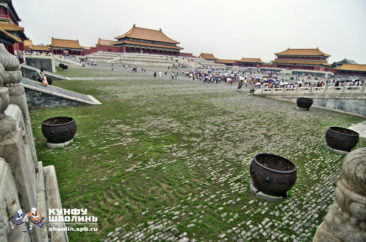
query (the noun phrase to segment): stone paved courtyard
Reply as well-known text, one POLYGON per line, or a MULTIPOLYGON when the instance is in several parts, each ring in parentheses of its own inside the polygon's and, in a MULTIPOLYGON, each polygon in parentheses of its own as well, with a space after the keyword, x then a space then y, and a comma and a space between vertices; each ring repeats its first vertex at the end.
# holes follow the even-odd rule
MULTIPOLYGON (((339 174, 343 155, 333 153, 324 147, 324 134, 329 126, 339 126, 348 127, 363 120, 359 118, 323 110, 313 109, 308 113, 295 110, 294 104, 250 96, 243 92, 236 92, 234 86, 204 84, 187 80, 149 79, 152 74, 125 74, 120 71, 121 79, 114 71, 112 79, 102 80, 101 76, 108 76, 112 72, 99 70, 98 79, 94 80, 84 71, 76 69, 70 71, 74 77, 79 73, 88 80, 59 81, 54 85, 94 96, 104 104, 95 106, 49 109, 32 111, 31 115, 39 159, 46 163, 55 165, 58 177, 63 206, 67 208, 87 208, 91 214, 99 217, 98 232, 81 233, 69 232, 70 241, 149 241, 153 240, 176 241, 240 240, 245 241, 311 241, 329 206, 333 201, 333 184, 339 174), (249 165, 255 154, 263 152, 279 154, 293 161, 298 167, 298 179, 287 199, 279 203, 271 203, 251 197, 249 190, 249 165), (74 143, 65 149, 47 150, 40 128, 43 119, 60 115, 73 116, 78 124, 78 132, 74 143)), ((357 147, 366 146, 366 142, 363 138, 357 147)))

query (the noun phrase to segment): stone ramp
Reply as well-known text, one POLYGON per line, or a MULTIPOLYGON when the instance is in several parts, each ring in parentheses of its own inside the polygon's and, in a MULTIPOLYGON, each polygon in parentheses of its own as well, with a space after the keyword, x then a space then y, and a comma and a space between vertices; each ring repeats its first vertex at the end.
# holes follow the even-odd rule
MULTIPOLYGON (((22 72, 24 77, 30 78, 30 77, 27 73, 31 73, 35 74, 39 75, 38 74, 40 71, 40 69, 24 64, 21 65, 22 72), (25 74, 26 73, 26 76, 25 74)), ((54 80, 69 80, 69 78, 61 75, 46 71, 45 70, 45 74, 48 78, 50 77, 54 80)))
POLYGON ((357 124, 353 125, 352 126, 348 128, 352 130, 353 130, 359 133, 360 137, 365 138, 366 138, 366 121, 364 121, 357 124))
POLYGON ((22 78, 21 84, 25 87, 26 91, 27 99, 29 108, 33 109, 42 108, 49 108, 71 106, 96 105, 102 104, 96 99, 90 95, 86 95, 68 90, 51 85, 47 86, 42 86, 39 82, 30 80, 31 79, 22 78))

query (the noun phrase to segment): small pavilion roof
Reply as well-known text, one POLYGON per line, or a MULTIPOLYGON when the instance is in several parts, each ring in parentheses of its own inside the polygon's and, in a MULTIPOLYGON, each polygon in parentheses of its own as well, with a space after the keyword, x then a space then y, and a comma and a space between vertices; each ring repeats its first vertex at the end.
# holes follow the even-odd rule
POLYGON ((49 46, 54 47, 61 48, 78 49, 83 49, 82 45, 81 47, 78 40, 73 40, 61 39, 53 38, 52 36, 51 45, 49 46))
POLYGON ((207 60, 216 60, 217 58, 211 53, 201 53, 199 57, 207 60))
POLYGON ((155 41, 162 42, 177 44, 181 43, 179 42, 174 40, 167 36, 161 29, 157 30, 139 27, 136 27, 136 25, 133 25, 133 26, 129 31, 122 35, 115 37, 116 39, 131 38, 138 39, 155 41))
POLYGON ((287 50, 280 52, 274 54, 279 55, 286 55, 303 56, 322 56, 329 57, 330 55, 323 52, 318 48, 312 49, 292 49, 288 48, 287 50))

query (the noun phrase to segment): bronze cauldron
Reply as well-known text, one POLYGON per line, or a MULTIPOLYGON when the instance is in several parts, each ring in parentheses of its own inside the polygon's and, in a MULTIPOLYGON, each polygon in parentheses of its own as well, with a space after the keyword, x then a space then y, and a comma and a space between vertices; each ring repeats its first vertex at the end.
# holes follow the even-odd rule
POLYGON ((297 106, 300 108, 304 109, 309 110, 313 103, 313 99, 310 98, 300 97, 298 98, 297 99, 297 106))
POLYGON ((43 135, 47 138, 47 142, 52 143, 62 143, 66 142, 70 140, 75 136, 77 128, 76 123, 74 119, 70 117, 54 117, 46 120, 42 122, 42 131, 43 135))
POLYGON ((297 169, 295 165, 289 160, 280 156, 272 154, 262 153, 256 155, 253 159, 250 166, 250 172, 254 187, 263 193, 275 196, 287 197, 287 191, 291 189, 295 183, 297 178, 297 169))
POLYGON ((355 131, 348 129, 340 127, 330 127, 327 131, 325 136, 327 145, 332 148, 338 150, 350 152, 352 148, 356 146, 359 140, 359 134, 355 131))

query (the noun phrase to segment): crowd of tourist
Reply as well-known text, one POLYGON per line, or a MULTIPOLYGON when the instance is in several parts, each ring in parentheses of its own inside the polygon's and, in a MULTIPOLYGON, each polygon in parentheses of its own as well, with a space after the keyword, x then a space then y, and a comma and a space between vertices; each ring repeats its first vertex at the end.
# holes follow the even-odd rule
POLYGON ((363 86, 366 80, 361 77, 355 76, 319 76, 319 74, 291 74, 274 71, 264 70, 257 68, 242 68, 237 70, 222 69, 218 70, 198 70, 184 73, 184 75, 190 78, 194 81, 199 81, 205 83, 211 84, 226 83, 231 85, 238 82, 238 89, 244 87, 257 89, 262 88, 288 88, 307 87, 344 86, 363 86))

